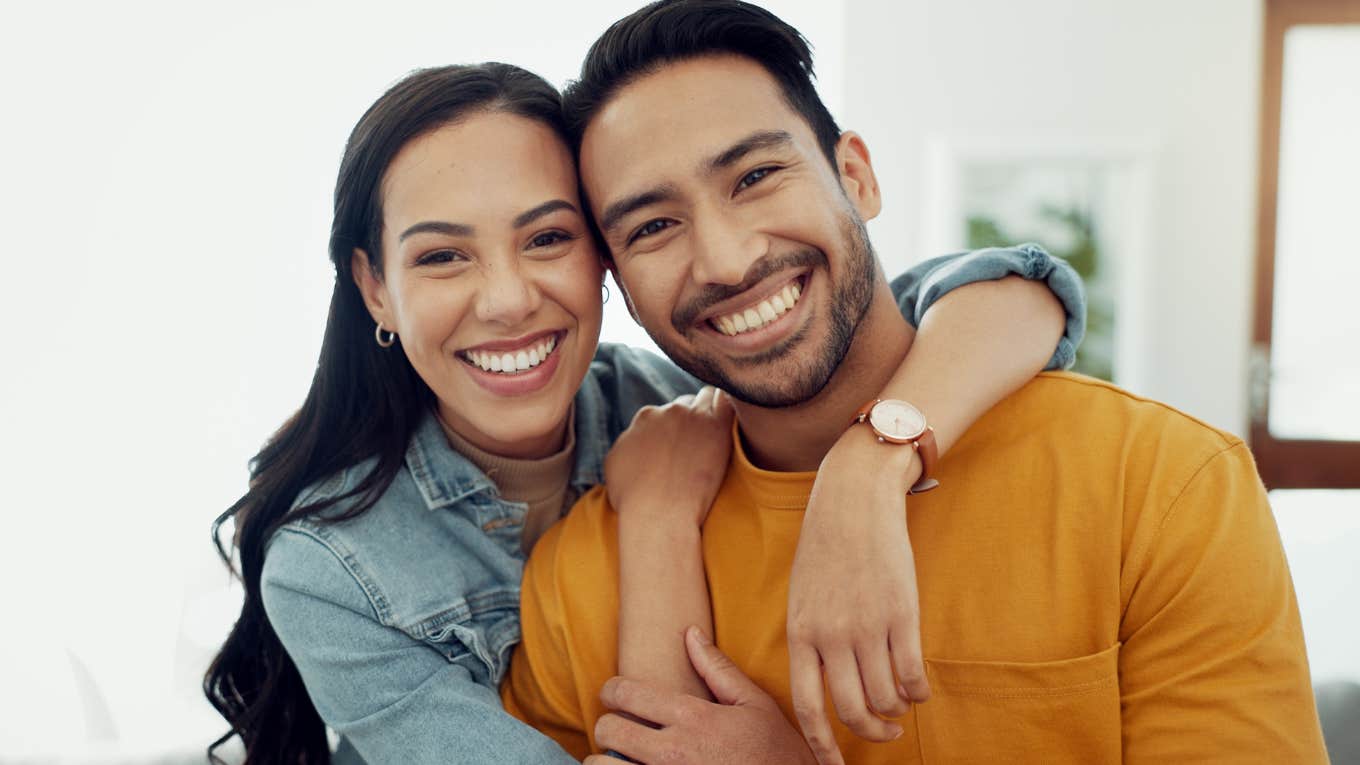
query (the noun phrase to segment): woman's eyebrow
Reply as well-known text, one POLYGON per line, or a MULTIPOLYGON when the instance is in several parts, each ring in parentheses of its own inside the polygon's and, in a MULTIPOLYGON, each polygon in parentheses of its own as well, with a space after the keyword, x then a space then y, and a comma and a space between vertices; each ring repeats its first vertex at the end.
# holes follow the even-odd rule
POLYGON ((517 216, 512 222, 513 228, 521 228, 548 214, 559 210, 566 209, 579 214, 578 209, 568 201, 559 198, 545 202, 517 216))
POLYGON ((410 226, 400 234, 399 241, 403 241, 411 236, 422 233, 436 233, 451 236, 457 236, 468 237, 473 235, 474 228, 466 224, 437 221, 425 221, 410 226))

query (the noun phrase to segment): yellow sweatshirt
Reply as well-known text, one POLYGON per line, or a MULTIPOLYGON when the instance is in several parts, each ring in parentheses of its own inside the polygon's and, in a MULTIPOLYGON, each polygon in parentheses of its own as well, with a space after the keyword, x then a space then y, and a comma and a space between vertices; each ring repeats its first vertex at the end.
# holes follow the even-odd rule
MULTIPOLYGON (((837 739, 848 763, 961 762, 1073 763, 1134 762, 1325 762, 1294 591, 1266 495, 1244 443, 1178 412, 1093 379, 1065 373, 1045 373, 982 417, 937 468, 941 489, 909 499, 908 523, 920 588, 923 650, 934 697, 899 719, 907 733, 889 744, 861 741, 833 718, 837 739)), ((526 568, 522 597, 523 638, 501 692, 508 708, 580 758, 594 748, 593 725, 604 711, 596 694, 617 666, 617 527, 604 490, 596 488, 539 542, 526 568)), ((703 529, 703 545, 718 646, 777 701, 792 722, 785 629, 788 578, 814 473, 773 473, 751 466, 736 438, 729 472, 703 529)))

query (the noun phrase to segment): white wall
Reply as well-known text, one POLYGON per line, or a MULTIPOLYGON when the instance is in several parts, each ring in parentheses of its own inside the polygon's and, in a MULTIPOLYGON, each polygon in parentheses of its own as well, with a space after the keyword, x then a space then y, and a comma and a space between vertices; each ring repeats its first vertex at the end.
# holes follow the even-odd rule
POLYGON ((1242 434, 1246 428, 1246 364, 1250 317, 1261 13, 1259 3, 1230 0, 1120 2, 967 0, 959 2, 848 0, 847 9, 846 101, 842 125, 866 135, 884 189, 886 213, 871 227, 876 246, 891 269, 940 253, 921 251, 930 193, 924 158, 931 141, 1005 138, 1034 143, 1140 143, 1154 148, 1150 242, 1156 259, 1147 265, 1153 292, 1144 340, 1149 351, 1141 393, 1163 400, 1228 430, 1242 434))

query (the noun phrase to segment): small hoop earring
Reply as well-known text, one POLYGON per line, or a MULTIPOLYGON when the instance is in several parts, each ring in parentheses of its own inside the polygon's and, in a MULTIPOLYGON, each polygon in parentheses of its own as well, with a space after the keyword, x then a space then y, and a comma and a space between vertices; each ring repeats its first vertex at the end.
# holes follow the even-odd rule
POLYGON ((607 284, 602 282, 602 292, 603 290, 602 304, 608 304, 611 294, 607 284))
POLYGON ((383 336, 384 330, 380 321, 376 326, 375 331, 375 339, 378 345, 383 348, 389 348, 395 343, 397 336, 395 332, 387 331, 387 336, 385 340, 383 336))

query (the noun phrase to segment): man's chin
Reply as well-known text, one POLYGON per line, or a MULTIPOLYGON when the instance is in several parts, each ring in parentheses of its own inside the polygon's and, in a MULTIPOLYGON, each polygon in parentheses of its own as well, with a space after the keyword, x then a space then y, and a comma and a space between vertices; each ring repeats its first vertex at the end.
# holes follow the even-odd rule
POLYGON ((723 390, 740 402, 764 408, 786 408, 801 405, 815 398, 826 386, 834 369, 829 370, 821 363, 795 364, 772 362, 753 368, 730 369, 707 360, 696 364, 680 363, 681 367, 706 383, 723 390))

